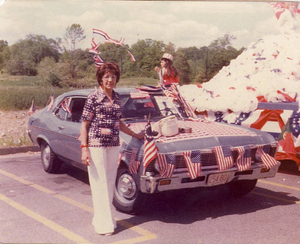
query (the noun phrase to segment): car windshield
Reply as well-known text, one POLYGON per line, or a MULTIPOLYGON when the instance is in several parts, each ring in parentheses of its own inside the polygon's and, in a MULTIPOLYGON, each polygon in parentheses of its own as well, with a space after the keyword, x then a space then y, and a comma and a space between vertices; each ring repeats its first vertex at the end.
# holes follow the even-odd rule
POLYGON ((147 119, 150 113, 151 118, 168 116, 171 115, 175 115, 178 117, 187 117, 180 107, 177 103, 172 101, 171 99, 164 96, 158 96, 140 97, 135 98, 128 95, 120 96, 121 100, 122 110, 123 116, 126 118, 142 118, 147 119))

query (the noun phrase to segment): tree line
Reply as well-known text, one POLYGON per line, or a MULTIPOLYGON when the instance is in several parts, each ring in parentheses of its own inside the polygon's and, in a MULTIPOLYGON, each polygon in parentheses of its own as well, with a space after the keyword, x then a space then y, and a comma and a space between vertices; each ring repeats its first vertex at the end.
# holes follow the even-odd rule
MULTIPOLYGON (((92 55, 88 52, 88 48, 84 50, 77 48, 78 43, 86 38, 84 31, 79 24, 73 24, 67 28, 64 37, 55 39, 49 38, 43 35, 37 35, 31 34, 11 45, 5 40, 0 40, 0 67, 1 73, 7 72, 10 75, 16 75, 39 76, 41 84, 61 87, 66 86, 87 87, 95 78, 95 70, 94 61, 92 55)), ((208 82, 224 66, 229 65, 230 61, 238 56, 245 49, 236 50, 231 43, 236 37, 226 34, 224 36, 213 41, 210 45, 198 48, 198 47, 179 48, 176 50, 175 44, 171 43, 165 44, 164 42, 150 39, 140 40, 130 47, 128 45, 122 46, 109 43, 101 44, 98 48, 102 58, 106 61, 113 61, 118 63, 120 67, 122 77, 141 77, 158 78, 153 68, 160 65, 160 59, 165 52, 171 53, 174 57, 174 66, 178 69, 180 74, 179 79, 181 84, 198 83, 208 82), (132 62, 127 50, 134 54, 136 61, 132 62)))

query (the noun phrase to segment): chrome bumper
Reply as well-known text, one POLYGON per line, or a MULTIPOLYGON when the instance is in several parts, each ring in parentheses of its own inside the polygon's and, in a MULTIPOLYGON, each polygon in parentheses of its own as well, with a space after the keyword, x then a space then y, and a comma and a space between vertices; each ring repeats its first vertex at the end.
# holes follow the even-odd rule
POLYGON ((280 166, 280 162, 268 171, 264 173, 264 167, 262 164, 258 165, 253 165, 249 170, 240 172, 236 167, 220 172, 218 170, 202 171, 201 176, 193 180, 190 179, 187 169, 180 172, 176 171, 171 178, 163 178, 159 176, 152 176, 142 175, 140 178, 140 188, 141 192, 151 194, 153 193, 166 191, 200 187, 208 187, 213 185, 208 184, 208 179, 210 175, 220 174, 227 173, 228 178, 225 182, 213 184, 215 185, 224 184, 230 182, 234 180, 250 180, 264 178, 271 178, 275 176, 280 166))

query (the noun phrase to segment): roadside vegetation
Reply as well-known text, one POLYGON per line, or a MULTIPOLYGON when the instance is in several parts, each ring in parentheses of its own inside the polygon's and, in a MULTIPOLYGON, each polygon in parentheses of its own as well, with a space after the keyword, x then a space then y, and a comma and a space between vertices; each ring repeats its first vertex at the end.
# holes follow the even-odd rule
MULTIPOLYGON (((96 71, 93 57, 88 51, 89 46, 84 50, 78 48, 78 43, 86 38, 85 32, 79 24, 73 24, 66 28, 65 34, 62 38, 58 37, 54 39, 41 35, 31 34, 11 45, 5 40, 0 40, 0 112, 2 117, 6 117, 13 112, 18 112, 22 115, 15 115, 11 118, 11 122, 21 116, 23 121, 18 123, 24 124, 23 115, 27 113, 33 101, 37 109, 45 107, 52 93, 55 97, 67 91, 74 89, 94 88, 97 84, 95 78, 96 71)), ((166 44, 160 41, 150 39, 140 40, 130 47, 126 45, 122 46, 109 43, 101 44, 98 48, 102 58, 106 61, 113 61, 119 64, 121 71, 121 78, 118 86, 133 87, 144 85, 157 85, 158 76, 154 70, 154 66, 160 66, 160 59, 165 51, 174 55, 174 65, 179 71, 180 84, 202 83, 207 82, 225 66, 229 65, 231 60, 236 58, 244 49, 237 50, 230 44, 236 37, 226 34, 224 36, 215 40, 209 46, 181 48, 172 43, 166 44), (136 61, 132 63, 128 50, 135 56, 136 61)), ((29 143, 26 137, 26 129, 20 130, 13 122, 5 124, 1 120, 0 147, 6 146, 25 145, 29 143), (11 126, 11 129, 4 128, 11 126)))

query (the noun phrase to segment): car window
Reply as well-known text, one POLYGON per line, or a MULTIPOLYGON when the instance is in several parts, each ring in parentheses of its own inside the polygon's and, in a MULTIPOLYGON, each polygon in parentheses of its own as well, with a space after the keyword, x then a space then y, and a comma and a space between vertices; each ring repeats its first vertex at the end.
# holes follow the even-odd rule
POLYGON ((72 98, 70 102, 70 106, 71 114, 69 118, 68 116, 68 120, 74 122, 79 122, 80 124, 84 105, 85 105, 86 98, 72 98))
POLYGON ((122 95, 124 96, 120 96, 121 102, 121 109, 124 117, 127 118, 137 118, 135 117, 142 118, 147 118, 150 113, 152 117, 161 115, 157 106, 154 101, 153 97, 143 98, 132 98, 128 95, 122 95))
POLYGON ((57 106, 57 110, 55 112, 55 117, 56 115, 59 119, 74 122, 81 122, 81 117, 86 98, 74 97, 76 98, 67 98, 63 99, 61 103, 57 106))

